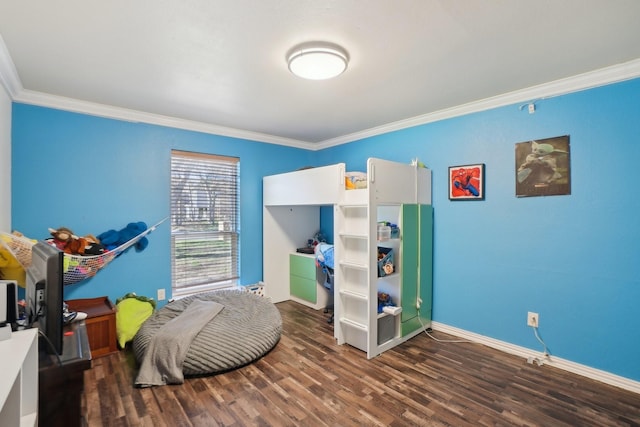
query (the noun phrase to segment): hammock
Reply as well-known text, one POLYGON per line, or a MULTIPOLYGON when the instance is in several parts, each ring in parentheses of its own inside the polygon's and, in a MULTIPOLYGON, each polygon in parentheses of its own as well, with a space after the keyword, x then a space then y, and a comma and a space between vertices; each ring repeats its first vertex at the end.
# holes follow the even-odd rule
MULTIPOLYGON (((63 264, 64 276, 63 281, 65 285, 69 285, 74 284, 94 276, 100 270, 140 240, 153 231, 162 223, 168 219, 167 217, 134 237, 121 245, 103 254, 86 256, 80 255, 64 254, 64 260, 63 264)), ((31 265, 32 249, 36 242, 34 240, 0 231, 0 244, 3 246, 15 257, 25 270, 31 265)))

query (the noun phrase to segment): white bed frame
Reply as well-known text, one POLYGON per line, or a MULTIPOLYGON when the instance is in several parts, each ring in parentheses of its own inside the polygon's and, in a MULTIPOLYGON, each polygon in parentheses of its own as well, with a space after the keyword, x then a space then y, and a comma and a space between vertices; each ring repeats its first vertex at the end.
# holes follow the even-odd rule
MULTIPOLYGON (((402 289, 414 289, 417 285, 410 281, 404 285, 399 274, 385 279, 381 286, 377 271, 377 221, 399 218, 402 204, 431 205, 431 171, 424 168, 370 157, 367 162, 367 189, 345 190, 345 163, 263 177, 263 278, 265 294, 275 303, 291 299, 289 279, 289 255, 303 245, 320 226, 320 206, 332 206, 334 215, 335 271, 334 309, 335 313, 334 335, 338 344, 349 344, 366 352, 369 359, 418 334, 420 325, 413 325, 411 310, 422 307, 424 323, 428 327, 431 316, 431 275, 427 273, 431 268, 431 262, 423 269, 416 264, 417 270, 426 272, 418 280, 416 295, 409 293, 403 300, 399 297, 402 289), (401 322, 398 313, 393 313, 390 338, 378 338, 377 292, 385 283, 394 293, 394 301, 401 302, 409 314, 401 322), (423 278, 429 279, 422 292, 420 286, 423 278)), ((416 225, 407 222, 408 228, 402 232, 417 233, 416 225)), ((400 250, 396 266, 401 273, 402 255, 400 250)), ((393 244, 400 248, 399 238, 393 244)))
POLYGON ((276 303, 290 299, 289 284, 289 254, 305 244, 315 231, 319 231, 320 221, 320 207, 335 205, 339 201, 344 190, 345 164, 339 163, 333 165, 302 170, 264 177, 263 182, 263 281, 265 285, 265 295, 269 297, 276 303))

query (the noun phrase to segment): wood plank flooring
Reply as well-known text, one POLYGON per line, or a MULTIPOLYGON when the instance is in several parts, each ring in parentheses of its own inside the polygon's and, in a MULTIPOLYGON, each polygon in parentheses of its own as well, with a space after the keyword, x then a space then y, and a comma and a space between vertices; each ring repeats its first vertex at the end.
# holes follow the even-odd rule
MULTIPOLYGON (((139 389, 132 387, 138 369, 131 351, 126 350, 94 360, 92 369, 85 372, 85 392, 82 403, 83 423, 88 426, 315 426, 619 426, 640 426, 640 395, 547 366, 530 365, 523 359, 477 344, 436 342, 424 333, 368 362, 364 353, 347 345, 336 346, 332 326, 326 322, 326 314, 290 301, 277 304, 283 318, 283 336, 271 352, 253 364, 219 375, 187 379, 183 385, 139 389)), ((439 339, 456 339, 443 333, 433 332, 439 339)))

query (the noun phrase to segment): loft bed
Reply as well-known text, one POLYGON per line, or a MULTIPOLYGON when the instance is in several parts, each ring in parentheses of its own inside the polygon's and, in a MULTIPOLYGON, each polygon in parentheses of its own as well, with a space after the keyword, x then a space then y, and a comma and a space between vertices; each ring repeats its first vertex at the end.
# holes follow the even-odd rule
POLYGON ((279 249, 287 248, 292 252, 306 242, 310 234, 320 227, 320 206, 335 206, 340 203, 368 203, 370 198, 389 197, 389 195, 399 201, 413 199, 421 203, 431 203, 430 194, 430 178, 427 185, 423 186, 417 176, 426 173, 427 169, 380 159, 370 158, 367 172, 347 172, 345 163, 304 169, 263 177, 263 278, 266 293, 275 303, 290 299, 288 283, 288 259, 289 251, 279 249), (373 193, 367 190, 368 182, 375 182, 376 189, 373 193), (418 194, 429 194, 428 199, 419 198, 418 194), (413 181, 417 185, 405 185, 413 181))
POLYGON ((430 204, 430 180, 418 179, 427 169, 382 159, 370 158, 367 172, 347 172, 345 163, 316 167, 267 176, 263 177, 263 278, 266 293, 275 303, 290 299, 288 274, 288 255, 307 241, 310 235, 318 230, 320 222, 320 206, 335 206, 341 203, 368 203, 371 198, 379 202, 378 197, 392 198, 398 201, 409 200, 430 204), (367 190, 368 182, 375 183, 376 190, 372 192, 367 190), (422 198, 421 194, 429 194, 428 198, 422 198))
MULTIPOLYGON (((99 255, 76 255, 64 253, 64 276, 63 281, 65 285, 70 285, 75 284, 90 278, 116 258, 133 246, 137 244, 161 224, 169 218, 167 217, 143 231, 119 246, 99 255)), ((31 250, 36 241, 25 237, 3 232, 0 232, 0 244, 11 253, 25 270, 31 265, 31 250)))
POLYGON ((335 320, 334 335, 339 345, 347 343, 366 352, 369 359, 418 333, 421 326, 417 321, 416 307, 421 307, 424 320, 430 322, 431 300, 431 261, 428 256, 431 245, 431 232, 427 229, 424 234, 418 231, 418 215, 427 228, 431 222, 431 171, 416 161, 411 164, 368 158, 366 172, 347 172, 344 163, 263 177, 263 277, 265 293, 274 302, 297 299, 290 292, 289 255, 306 242, 309 235, 320 227, 320 207, 329 205, 333 207, 335 256, 335 320), (401 255, 396 266, 402 274, 396 274, 380 279, 377 275, 376 246, 391 247, 401 255), (382 335, 378 342, 378 316, 387 316, 378 312, 378 290, 391 296, 402 307, 381 324, 382 335), (376 235, 378 220, 400 224, 400 233, 407 231, 407 239, 397 238, 393 241, 379 242, 376 235), (424 269, 417 268, 418 242, 424 245, 424 269), (410 278, 403 273, 424 271, 417 277, 412 273, 410 278), (403 271, 401 266, 416 265, 403 271), (409 216, 404 218, 405 208, 409 216))

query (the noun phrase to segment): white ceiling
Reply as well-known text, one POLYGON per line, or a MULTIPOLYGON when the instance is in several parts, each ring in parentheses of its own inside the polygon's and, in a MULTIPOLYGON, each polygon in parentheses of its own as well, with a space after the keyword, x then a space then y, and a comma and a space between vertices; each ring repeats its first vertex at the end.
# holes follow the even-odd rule
POLYGON ((225 134, 238 130, 255 139, 287 144, 324 145, 351 139, 459 106, 499 96, 619 64, 640 63, 640 0, 255 0, 0 0, 0 54, 5 51, 4 72, 0 79, 15 100, 46 105, 58 104, 69 109, 132 117, 163 117, 166 123, 184 123, 225 134), (296 44, 315 40, 337 43, 347 50, 351 60, 346 72, 334 80, 306 81, 288 72, 284 54, 296 44))

